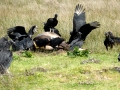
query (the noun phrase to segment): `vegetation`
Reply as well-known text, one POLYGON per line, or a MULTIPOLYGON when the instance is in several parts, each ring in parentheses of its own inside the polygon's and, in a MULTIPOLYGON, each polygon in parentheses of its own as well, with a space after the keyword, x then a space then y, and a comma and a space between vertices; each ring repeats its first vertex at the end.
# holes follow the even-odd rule
POLYGON ((104 33, 107 31, 112 31, 115 36, 120 36, 119 28, 120 30, 120 13, 119 15, 120 9, 119 0, 0 0, 0 35, 1 37, 5 36, 8 28, 18 25, 25 26, 27 32, 32 25, 38 25, 39 32, 33 36, 35 36, 39 33, 43 32, 43 24, 49 17, 53 17, 55 13, 57 13, 59 22, 56 28, 60 31, 62 37, 66 39, 66 42, 69 38, 69 33, 72 29, 72 20, 75 7, 78 3, 82 4, 85 8, 86 14, 86 20, 88 23, 94 21, 99 21, 101 25, 100 27, 89 34, 87 38, 83 47, 90 52, 87 57, 79 57, 72 58, 67 55, 67 52, 62 52, 60 53, 56 51, 54 52, 49 51, 45 52, 26 52, 22 53, 16 52, 13 53, 14 57, 11 65, 9 70, 11 74, 4 75, 0 75, 0 86, 1 90, 58 90, 114 90, 120 90, 120 78, 119 68, 120 64, 117 59, 119 51, 119 46, 113 47, 113 50, 106 51, 103 43, 104 39, 104 33))
POLYGON ((76 46, 73 51, 68 51, 67 54, 68 56, 73 57, 78 57, 76 56, 84 57, 82 56, 88 57, 89 51, 87 50, 79 50, 78 46, 77 48, 76 46))

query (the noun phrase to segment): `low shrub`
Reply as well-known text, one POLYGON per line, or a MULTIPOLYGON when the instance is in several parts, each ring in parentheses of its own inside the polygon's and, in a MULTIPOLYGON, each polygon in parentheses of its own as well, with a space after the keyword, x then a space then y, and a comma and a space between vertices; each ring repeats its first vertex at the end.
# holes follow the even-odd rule
POLYGON ((89 51, 87 49, 85 50, 80 51, 78 47, 75 47, 73 51, 69 51, 67 52, 67 56, 74 57, 78 56, 83 57, 88 57, 89 51))

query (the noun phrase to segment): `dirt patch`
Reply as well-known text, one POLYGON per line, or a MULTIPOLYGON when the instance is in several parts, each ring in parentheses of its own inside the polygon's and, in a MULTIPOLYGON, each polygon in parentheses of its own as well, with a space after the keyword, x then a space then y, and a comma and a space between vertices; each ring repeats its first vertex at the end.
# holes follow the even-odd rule
POLYGON ((93 58, 91 59, 82 61, 81 64, 92 63, 100 63, 101 61, 93 58))
POLYGON ((47 72, 47 70, 41 67, 37 67, 27 70, 26 68, 25 73, 25 75, 28 76, 33 75, 37 72, 47 72))
POLYGON ((111 70, 116 71, 118 71, 120 74, 120 67, 114 67, 112 68, 111 69, 111 70))

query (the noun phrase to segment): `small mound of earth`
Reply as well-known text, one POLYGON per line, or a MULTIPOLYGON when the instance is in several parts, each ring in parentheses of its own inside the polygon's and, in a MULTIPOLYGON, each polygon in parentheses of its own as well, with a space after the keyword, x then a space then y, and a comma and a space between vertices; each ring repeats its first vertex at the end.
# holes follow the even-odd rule
POLYGON ((117 71, 120 73, 120 67, 113 67, 112 70, 117 71))
POLYGON ((92 63, 100 63, 102 61, 94 59, 88 59, 90 60, 85 60, 81 62, 81 64, 92 63))
POLYGON ((26 77, 27 76, 33 75, 37 72, 47 72, 47 70, 41 67, 37 67, 27 70, 25 70, 26 77))

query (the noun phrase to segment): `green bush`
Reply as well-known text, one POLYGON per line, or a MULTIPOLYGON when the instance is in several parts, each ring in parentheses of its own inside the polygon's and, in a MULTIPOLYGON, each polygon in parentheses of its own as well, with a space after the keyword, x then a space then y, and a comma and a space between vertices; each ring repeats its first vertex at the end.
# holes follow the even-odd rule
POLYGON ((30 51, 26 51, 22 53, 23 58, 24 57, 28 57, 29 58, 33 57, 32 53, 30 51))
POLYGON ((89 51, 88 50, 84 50, 80 51, 78 47, 75 47, 73 51, 68 51, 67 54, 68 56, 73 57, 79 56, 82 57, 88 57, 89 51))

